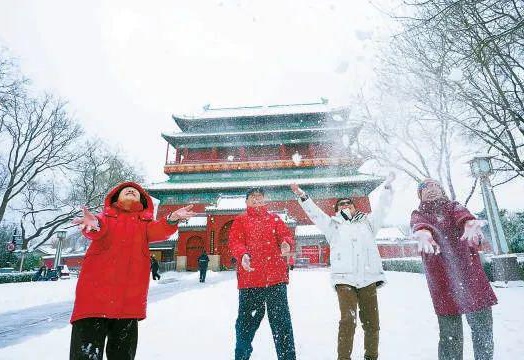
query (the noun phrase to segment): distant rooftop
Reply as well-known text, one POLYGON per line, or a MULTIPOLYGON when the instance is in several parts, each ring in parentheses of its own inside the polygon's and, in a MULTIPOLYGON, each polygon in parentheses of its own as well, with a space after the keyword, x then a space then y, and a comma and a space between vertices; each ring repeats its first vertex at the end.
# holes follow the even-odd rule
POLYGON ((343 126, 343 122, 348 121, 350 111, 349 107, 335 107, 327 105, 327 100, 313 103, 293 104, 281 104, 262 106, 224 107, 214 107, 207 105, 203 107, 203 111, 190 114, 173 114, 172 118, 184 133, 204 133, 246 131, 254 128, 258 130, 270 130, 298 128, 324 127, 329 123, 338 123, 330 126, 343 126))
POLYGON ((323 232, 315 225, 298 225, 295 230, 295 236, 298 237, 317 237, 324 236, 323 232))
POLYGON ((395 227, 383 227, 377 232, 376 239, 379 240, 387 240, 404 239, 407 237, 406 236, 399 228, 395 227))
POLYGON ((193 114, 173 114, 174 119, 194 120, 205 119, 215 119, 235 117, 271 116, 276 115, 318 113, 327 113, 346 109, 342 107, 335 107, 328 105, 328 99, 322 98, 318 102, 287 104, 258 105, 250 106, 215 107, 210 104, 203 106, 201 112, 193 114))
POLYGON ((242 210, 246 209, 246 199, 244 195, 222 195, 218 198, 216 206, 210 206, 206 207, 206 210, 242 210))
POLYGON ((189 228, 202 227, 206 227, 207 225, 207 216, 203 215, 198 215, 188 219, 187 222, 180 222, 179 224, 179 228, 189 228))

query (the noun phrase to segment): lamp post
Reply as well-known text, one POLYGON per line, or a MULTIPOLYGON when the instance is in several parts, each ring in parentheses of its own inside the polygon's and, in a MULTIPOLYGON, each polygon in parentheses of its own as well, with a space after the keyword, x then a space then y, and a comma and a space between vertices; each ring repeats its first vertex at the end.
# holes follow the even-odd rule
POLYGON ((484 205, 486 212, 490 231, 492 247, 495 255, 492 258, 493 280, 500 286, 507 286, 510 281, 516 285, 520 286, 524 285, 520 278, 520 269, 519 269, 516 255, 510 253, 509 247, 503 230, 498 207, 489 177, 494 172, 491 161, 492 156, 476 156, 469 162, 472 175, 476 177, 480 183, 484 205))
POLYGON ((62 244, 64 239, 66 238, 67 232, 64 230, 60 230, 55 232, 58 240, 55 256, 54 263, 54 267, 55 269, 60 265, 61 259, 62 244))

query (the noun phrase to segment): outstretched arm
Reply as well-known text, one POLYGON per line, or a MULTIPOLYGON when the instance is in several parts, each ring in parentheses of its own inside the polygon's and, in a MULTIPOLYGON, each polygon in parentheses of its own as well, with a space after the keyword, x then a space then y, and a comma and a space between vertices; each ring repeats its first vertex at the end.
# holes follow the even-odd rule
POLYGON ((418 249, 419 253, 423 254, 438 255, 440 252, 440 248, 435 240, 433 235, 437 233, 437 229, 426 220, 422 214, 417 210, 412 212, 410 224, 413 232, 412 238, 418 242, 418 249))
POLYGON ((187 220, 197 214, 191 210, 194 205, 187 205, 189 206, 182 207, 171 213, 165 218, 149 223, 147 227, 147 236, 149 242, 153 242, 162 241, 168 238, 178 230, 178 225, 179 221, 187 220))
POLYGON ((463 228, 463 232, 460 241, 466 241, 471 248, 477 249, 485 239, 485 238, 481 228, 488 223, 484 220, 478 220, 471 214, 467 208, 457 202, 454 205, 453 215, 455 222, 458 227, 463 228))
POLYGON ((93 241, 101 239, 107 232, 108 228, 104 221, 102 216, 96 216, 88 210, 88 209, 85 205, 82 209, 82 216, 72 220, 72 223, 77 225, 82 232, 85 237, 93 241))

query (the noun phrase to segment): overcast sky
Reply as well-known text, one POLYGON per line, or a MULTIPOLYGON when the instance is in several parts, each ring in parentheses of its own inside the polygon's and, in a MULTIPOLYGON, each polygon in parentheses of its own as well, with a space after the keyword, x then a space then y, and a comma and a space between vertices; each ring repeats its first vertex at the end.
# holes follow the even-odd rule
MULTIPOLYGON (((247 1, 243 0, 177 1, 94 0, 81 2, 66 0, 1 0, 0 5, 0 45, 7 47, 11 56, 18 58, 22 73, 32 80, 35 88, 55 94, 68 100, 70 109, 90 134, 98 135, 122 150, 142 166, 149 181, 162 181, 166 178, 162 171, 166 145, 160 133, 174 131, 172 113, 198 113, 206 103, 215 106, 236 106, 316 101, 321 97, 327 97, 332 105, 348 105, 349 96, 363 86, 372 86, 376 51, 391 33, 392 23, 386 16, 365 0, 295 1, 247 1)), ((413 185, 399 181, 400 191, 394 203, 399 212, 389 217, 391 221, 402 221, 416 204, 413 185)), ((502 188, 496 193, 501 207, 523 208, 515 198, 515 191, 522 193, 523 185, 522 181, 502 188)), ((473 210, 481 209, 481 199, 478 193, 471 203, 473 210)), ((456 164, 467 176, 466 164, 456 164)))

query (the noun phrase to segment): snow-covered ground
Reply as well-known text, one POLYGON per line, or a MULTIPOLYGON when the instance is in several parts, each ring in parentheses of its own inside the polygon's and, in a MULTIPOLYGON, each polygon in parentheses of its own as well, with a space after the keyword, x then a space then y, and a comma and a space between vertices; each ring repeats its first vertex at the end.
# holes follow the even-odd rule
MULTIPOLYGON (((238 303, 235 276, 230 272, 208 274, 209 283, 199 284, 196 273, 166 273, 162 282, 153 284, 154 287, 178 287, 194 282, 187 290, 149 304, 148 318, 139 325, 139 339, 137 359, 175 358, 201 360, 206 359, 232 359, 234 346, 234 325, 238 303)), ((388 284, 379 291, 381 322, 380 359, 436 359, 438 328, 423 274, 388 272, 388 284)), ((336 339, 339 311, 335 293, 329 285, 329 273, 324 270, 292 272, 289 297, 297 350, 297 360, 331 360, 336 358, 336 339)), ((524 315, 522 304, 524 300, 524 288, 495 289, 500 303, 494 307, 495 359, 508 360, 523 358, 524 350, 524 315)), ((0 285, 0 313, 74 298, 75 279, 61 282, 12 284, 0 285)), ((66 326, 14 345, 0 348, 0 359, 66 359, 68 355, 70 326, 66 326)), ((271 360, 276 359, 267 317, 263 322, 254 340, 253 360, 271 360)), ((363 336, 360 327, 356 334, 353 359, 363 359, 363 336)), ((469 330, 466 324, 464 359, 473 359, 469 330)))

